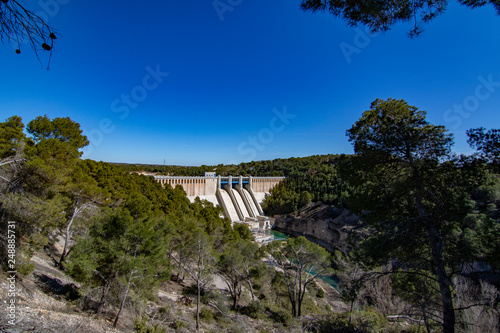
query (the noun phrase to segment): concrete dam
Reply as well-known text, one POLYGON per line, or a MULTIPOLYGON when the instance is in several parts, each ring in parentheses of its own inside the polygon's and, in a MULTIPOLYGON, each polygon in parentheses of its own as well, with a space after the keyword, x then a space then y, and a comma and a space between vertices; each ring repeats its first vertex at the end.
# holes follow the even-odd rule
POLYGON ((193 202, 196 197, 222 207, 225 215, 233 222, 256 222, 265 220, 264 213, 262 209, 261 204, 271 189, 284 179, 284 177, 265 177, 239 176, 235 177, 231 176, 216 176, 215 173, 206 173, 201 177, 161 176, 154 176, 155 180, 164 186, 168 184, 173 187, 181 185, 186 193, 187 197, 193 202))

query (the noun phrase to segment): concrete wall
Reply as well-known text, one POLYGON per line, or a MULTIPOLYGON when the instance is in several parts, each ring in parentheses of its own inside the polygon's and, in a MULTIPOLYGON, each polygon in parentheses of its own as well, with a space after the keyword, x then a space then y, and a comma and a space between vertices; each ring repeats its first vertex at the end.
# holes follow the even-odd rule
POLYGON ((283 177, 214 177, 212 175, 205 177, 190 177, 168 176, 154 176, 155 180, 164 186, 169 185, 173 187, 181 185, 189 198, 193 201, 196 196, 213 199, 210 201, 217 200, 219 205, 224 208, 225 215, 233 221, 244 221, 246 217, 257 217, 254 210, 258 211, 259 215, 263 214, 260 204, 265 195, 275 186, 285 178, 283 177), (245 190, 242 186, 245 181, 245 190), (220 189, 223 185, 226 189, 220 189), (252 204, 256 208, 252 210, 252 204), (248 192, 248 197, 244 194, 248 192), (237 217, 233 211, 237 212, 237 217))
MULTIPOLYGON (((177 185, 181 185, 188 196, 196 196, 215 195, 217 190, 218 178, 214 177, 191 177, 169 176, 154 176, 155 180, 164 186, 167 184, 171 185, 173 188, 177 185)), ((268 193, 275 186, 285 178, 283 177, 243 177, 245 180, 249 179, 250 185, 254 193, 262 192, 263 193, 268 193)), ((233 179, 237 179, 239 177, 232 177, 233 179)), ((221 177, 224 179, 228 177, 221 177)))
POLYGON ((254 192, 258 192, 267 193, 273 188, 280 182, 285 178, 283 177, 252 177, 251 180, 252 185, 251 186, 254 192))
POLYGON ((215 195, 217 187, 217 178, 211 177, 210 178, 204 177, 181 177, 159 176, 155 176, 155 180, 160 183, 164 186, 168 184, 174 188, 178 185, 181 185, 186 193, 187 196, 200 196, 215 195))

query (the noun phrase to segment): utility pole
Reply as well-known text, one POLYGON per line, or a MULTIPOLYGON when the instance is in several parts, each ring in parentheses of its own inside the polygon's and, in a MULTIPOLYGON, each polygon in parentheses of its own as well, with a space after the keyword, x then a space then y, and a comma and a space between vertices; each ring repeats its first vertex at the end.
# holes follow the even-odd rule
POLYGON ((165 175, 165 165, 166 161, 164 158, 163 172, 165 175))

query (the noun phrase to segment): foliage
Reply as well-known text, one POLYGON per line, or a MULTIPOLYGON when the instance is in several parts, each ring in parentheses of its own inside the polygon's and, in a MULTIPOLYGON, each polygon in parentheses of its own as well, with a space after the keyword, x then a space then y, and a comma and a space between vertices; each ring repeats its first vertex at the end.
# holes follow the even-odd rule
POLYGON ((238 223, 237 223, 233 225, 234 232, 235 231, 238 235, 238 236, 241 240, 245 240, 248 241, 252 240, 252 233, 248 226, 246 224, 238 223))
MULTIPOLYGON (((340 17, 346 21, 350 26, 356 26, 362 24, 370 28, 372 32, 383 32, 389 30, 398 22, 414 22, 413 28, 409 32, 409 37, 418 36, 422 31, 422 25, 428 23, 436 17, 444 13, 448 4, 448 0, 443 0, 433 1, 429 0, 423 1, 379 1, 377 2, 364 0, 355 2, 349 1, 309 0, 303 0, 301 4, 301 8, 306 11, 327 11, 336 17, 340 17)), ((489 2, 500 14, 500 4, 494 0, 485 1, 477 0, 461 0, 458 2, 470 8, 475 8, 483 6, 489 2)))
POLYGON ((267 317, 266 312, 266 308, 262 302, 258 300, 254 300, 240 310, 241 313, 255 319, 263 319, 267 317))
POLYGON ((468 142, 470 146, 478 151, 480 156, 495 166, 495 171, 498 173, 500 170, 500 129, 491 129, 487 131, 482 126, 481 128, 471 129, 467 131, 468 138, 468 142))
POLYGON ((276 311, 272 311, 271 316, 271 317, 275 322, 283 324, 285 326, 290 326, 293 322, 293 317, 289 312, 282 309, 277 309, 276 311))
POLYGON ((486 238, 481 239, 482 224, 493 222, 480 213, 474 195, 481 187, 489 186, 491 178, 481 164, 472 159, 464 157, 453 158, 450 152, 452 138, 443 127, 430 124, 425 120, 425 113, 401 100, 389 99, 385 101, 377 99, 347 133, 349 140, 353 143, 357 156, 346 158, 342 163, 343 177, 356 189, 349 203, 376 231, 362 245, 362 257, 366 263, 376 266, 391 262, 394 268, 401 268, 408 274, 413 274, 413 270, 426 271, 425 276, 438 283, 444 332, 454 331, 455 313, 453 305, 452 278, 462 265, 484 260, 489 248, 497 246, 486 238))
POLYGON ((25 137, 23 132, 24 126, 21 117, 17 116, 12 116, 2 123, 0 123, 0 160, 15 155, 18 150, 21 146, 25 137))
POLYGON ((167 253, 167 247, 169 242, 168 225, 164 221, 152 218, 139 221, 134 220, 127 209, 122 208, 104 210, 102 216, 91 226, 88 238, 82 238, 75 247, 71 257, 71 261, 68 265, 68 271, 78 280, 92 285, 101 286, 103 291, 100 302, 102 307, 106 302, 107 291, 112 283, 117 282, 122 286, 121 305, 115 319, 115 326, 121 311, 130 291, 134 291, 138 295, 144 292, 150 292, 159 281, 158 276, 167 276, 168 265, 164 264, 167 253))
POLYGON ((202 308, 199 315, 201 319, 202 319, 207 322, 213 322, 215 319, 212 311, 207 307, 203 307, 205 308, 202 308))
POLYGON ((187 272, 196 285, 197 289, 196 314, 196 329, 199 329, 200 300, 201 292, 205 287, 211 281, 213 268, 216 261, 216 255, 213 248, 213 238, 202 230, 199 229, 194 231, 192 238, 182 248, 178 248, 180 253, 175 254, 171 252, 170 257, 181 267, 187 272))
POLYGON ((161 325, 157 324, 155 325, 148 322, 147 318, 136 318, 135 323, 134 332, 141 333, 166 333, 166 329, 161 327, 161 325))
POLYGON ((32 135, 35 143, 39 143, 46 140, 54 139, 61 142, 65 142, 76 148, 82 148, 89 144, 89 142, 86 136, 82 135, 82 131, 79 124, 73 121, 69 117, 61 118, 55 118, 52 120, 46 115, 43 117, 39 116, 27 124, 27 132, 32 135))
POLYGON ((236 242, 222 254, 217 264, 217 273, 226 283, 233 302, 233 309, 238 308, 238 301, 241 297, 243 284, 246 283, 254 298, 251 279, 252 275, 252 271, 259 263, 262 255, 257 244, 247 240, 241 240, 236 242))
POLYGON ((277 265, 282 269, 284 274, 290 302, 292 307, 291 312, 294 317, 302 315, 302 306, 307 289, 307 287, 313 283, 317 277, 326 274, 330 271, 331 257, 329 253, 323 248, 316 244, 309 241, 304 237, 289 239, 283 247, 280 242, 276 241, 268 245, 268 250, 277 265))
MULTIPOLYGON (((0 165, 0 223, 15 220, 26 264, 32 252, 54 242, 52 237, 66 229, 66 238, 76 240, 76 247, 67 249, 66 267, 88 293, 84 298, 97 304, 96 312, 109 302, 118 308, 116 320, 125 304, 141 304, 152 297, 155 286, 175 272, 179 283, 187 274, 195 280, 195 292, 199 301, 223 316, 229 311, 225 296, 212 292, 207 284, 211 274, 218 273, 227 281, 233 308, 243 302, 242 314, 264 318, 269 316, 286 325, 292 323, 292 314, 321 312, 313 300, 322 293, 313 287, 313 279, 327 271, 331 260, 325 250, 303 238, 290 239, 286 245, 276 243, 266 247, 284 272, 278 272, 259 260, 264 253, 248 240, 252 237, 247 227, 238 224, 233 229, 229 220, 220 218, 221 208, 203 199, 190 203, 181 187, 162 186, 149 177, 129 172, 140 166, 114 164, 80 159, 80 149, 87 141, 78 124, 68 118, 38 117, 27 124, 28 137, 24 137, 22 119, 14 116, 0 124, 0 150, 8 164, 0 165), (242 287, 251 293, 251 303, 240 301, 242 287)), ((470 272, 474 264, 487 264, 496 269, 500 266, 500 209, 500 183, 489 167, 491 160, 450 155, 451 138, 442 127, 427 123, 424 112, 401 101, 390 99, 386 101, 377 100, 348 133, 358 155, 352 156, 327 155, 244 163, 234 166, 170 167, 176 172, 191 172, 199 175, 201 170, 216 170, 220 174, 286 175, 287 179, 275 188, 266 200, 267 212, 288 213, 312 201, 349 206, 365 218, 374 232, 353 255, 372 267, 372 273, 377 275, 379 265, 391 263, 383 274, 394 273, 391 280, 393 291, 412 305, 410 314, 420 318, 424 313, 434 317, 440 311, 442 290, 435 260, 436 244, 442 244, 442 266, 449 280, 464 271, 470 272), (438 230, 438 240, 430 238, 432 226, 438 230)), ((356 266, 349 261, 343 266, 337 261, 343 294, 352 305, 360 295, 355 274, 356 266)), ((457 289, 454 306, 468 307, 481 299, 467 296, 468 288, 457 289)), ((464 321, 482 317, 468 309, 457 317, 464 321)), ((494 319, 497 310, 485 304, 483 313, 494 319)), ((492 298, 493 290, 481 283, 480 293, 492 298)), ((351 322, 361 327, 353 307, 351 322)), ((210 317, 209 310, 198 309, 201 316, 210 317)), ((484 276, 471 274, 471 278, 482 280, 484 276)), ((29 274, 31 266, 19 267, 29 274)), ((371 285, 369 281, 364 286, 367 290, 371 285)))
POLYGON ((281 164, 287 168, 285 174, 287 178, 271 190, 271 196, 266 197, 263 204, 263 208, 267 215, 286 214, 293 212, 311 202, 322 202, 326 204, 342 205, 350 190, 341 179, 339 170, 337 164, 340 156, 330 155, 324 156, 315 156, 300 158, 292 158, 282 161, 281 164))
POLYGON ((347 312, 336 314, 308 323, 308 331, 318 333, 368 333, 383 332, 387 325, 387 323, 384 316, 377 312, 371 309, 368 309, 364 311, 356 311, 352 313, 347 312))

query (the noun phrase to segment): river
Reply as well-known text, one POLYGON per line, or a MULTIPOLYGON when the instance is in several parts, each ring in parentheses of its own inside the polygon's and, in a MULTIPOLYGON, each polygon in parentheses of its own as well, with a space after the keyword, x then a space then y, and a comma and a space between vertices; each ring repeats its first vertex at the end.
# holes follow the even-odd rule
MULTIPOLYGON (((274 230, 267 230, 266 233, 268 233, 274 237, 274 240, 283 241, 285 241, 292 236, 290 236, 284 233, 274 230)), ((338 284, 336 280, 336 277, 337 276, 334 275, 330 276, 320 277, 320 279, 324 281, 337 290, 338 290, 338 284)))

